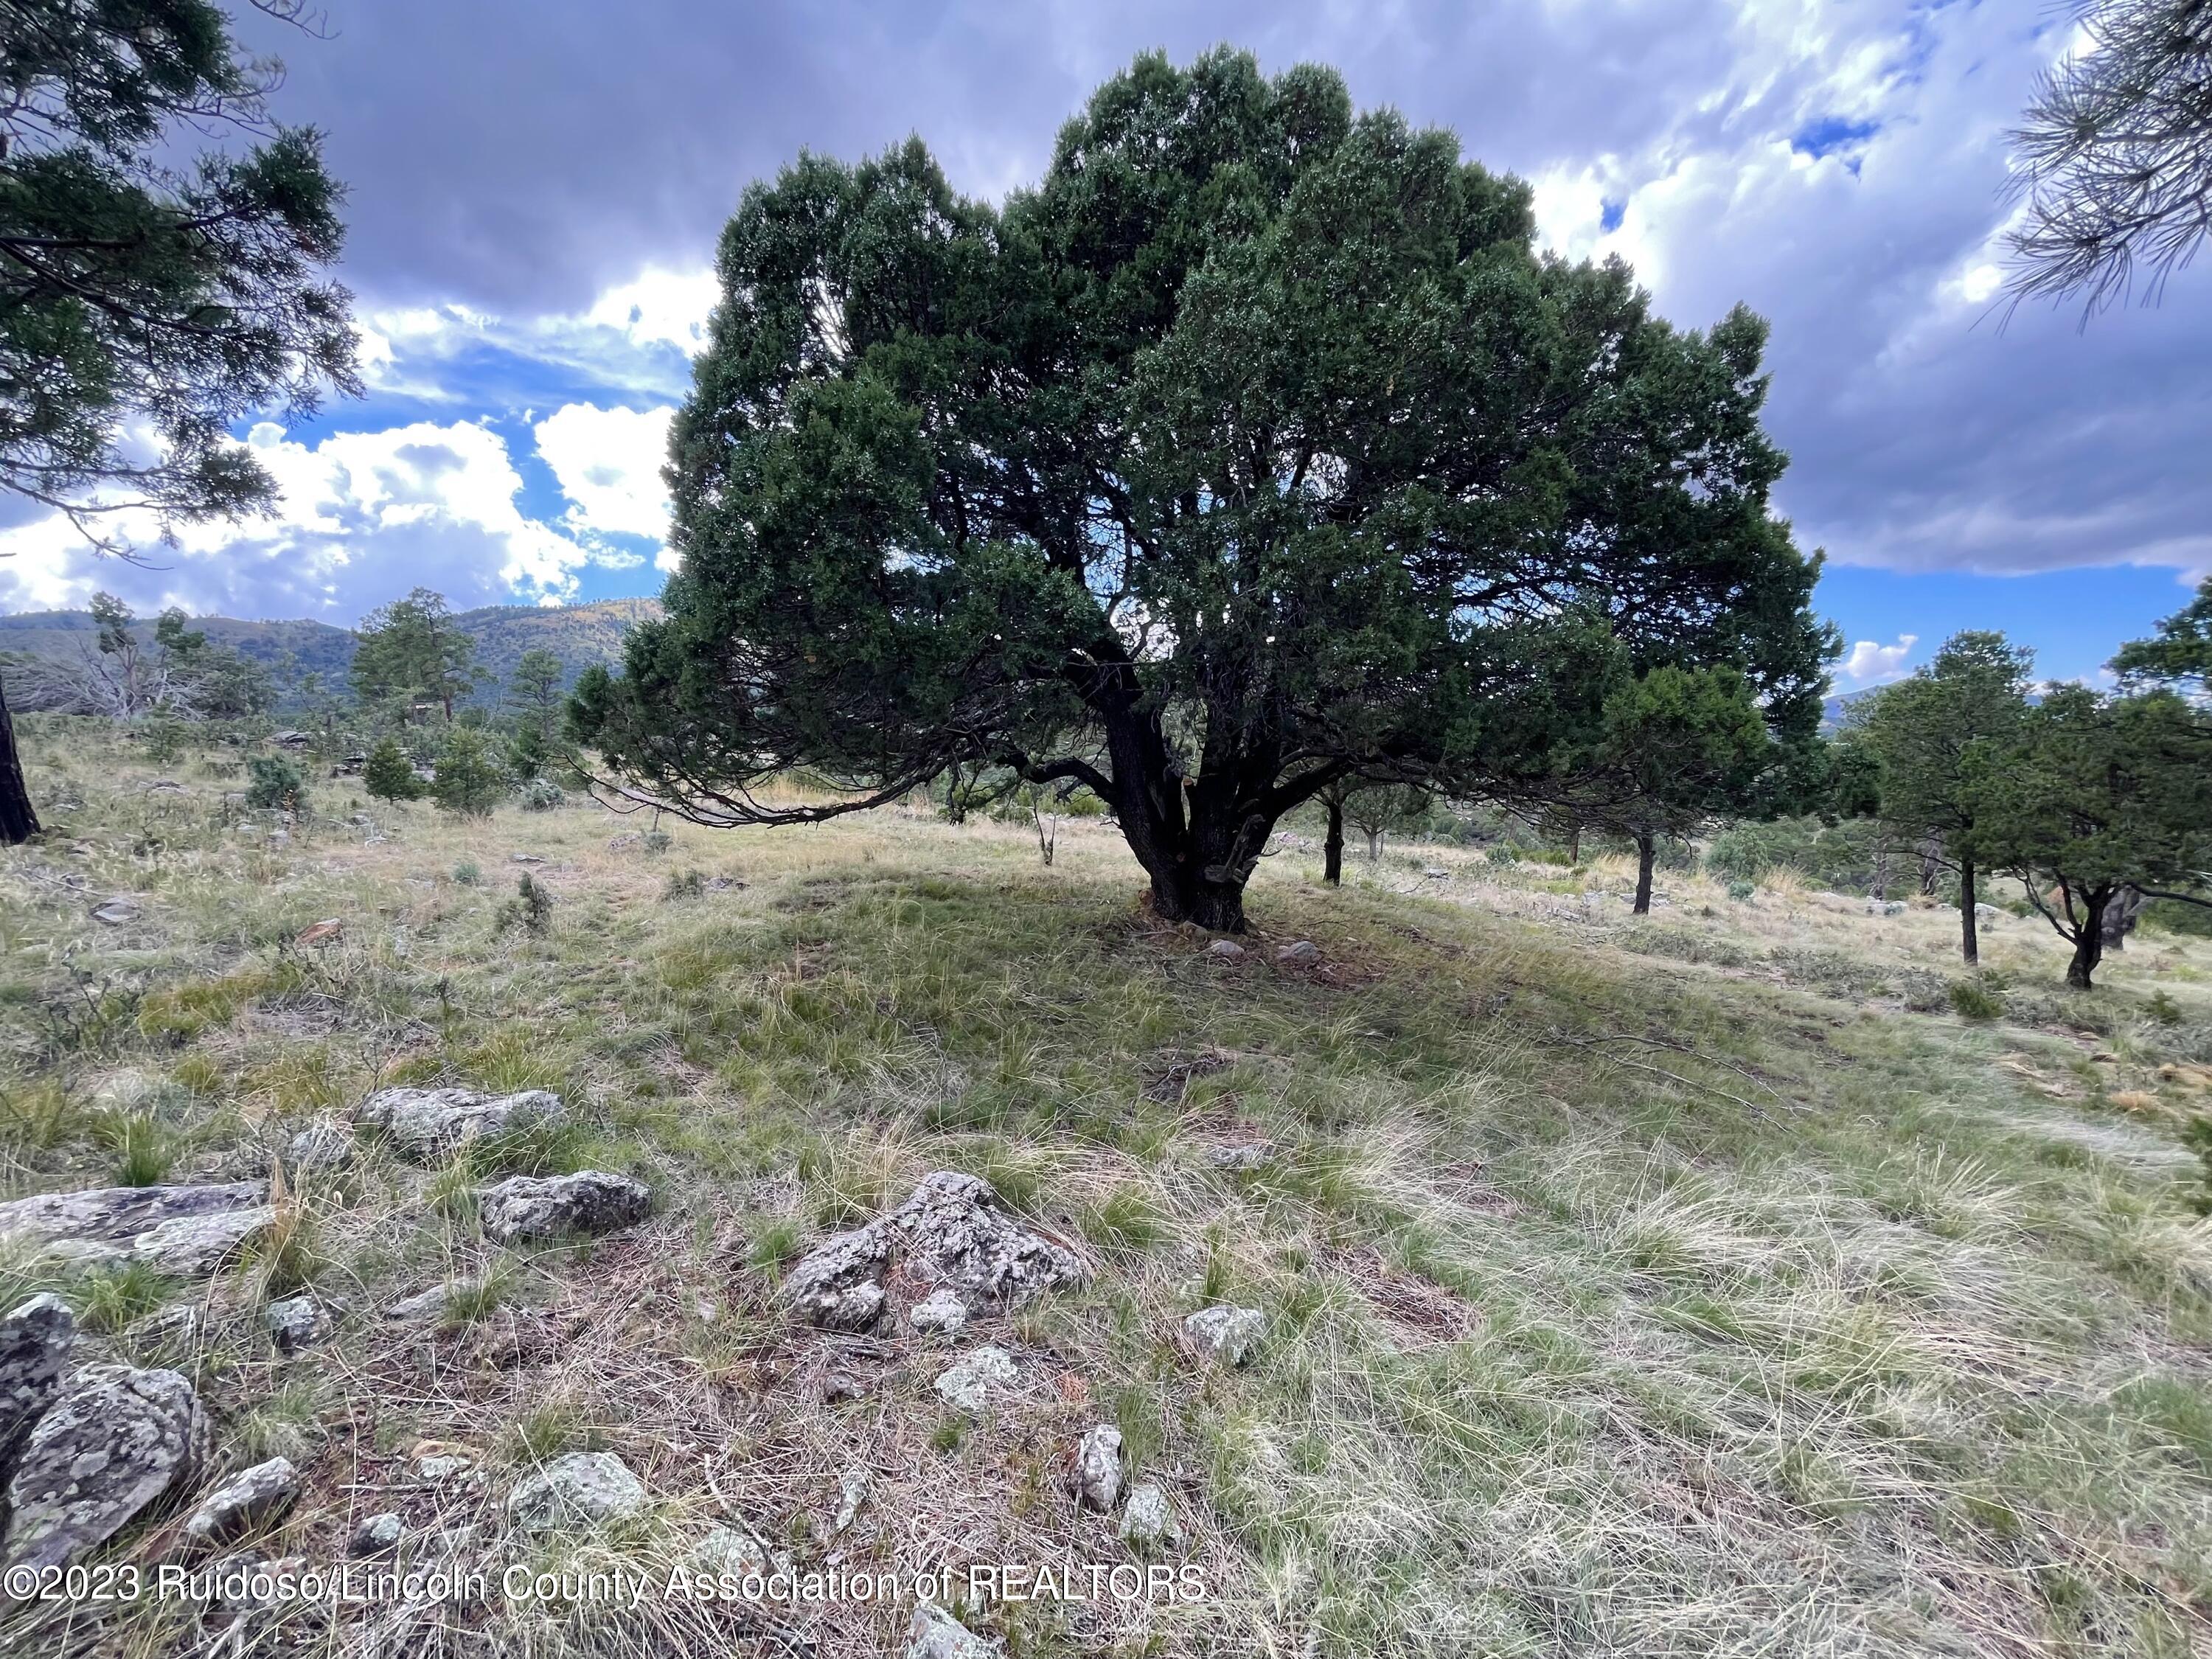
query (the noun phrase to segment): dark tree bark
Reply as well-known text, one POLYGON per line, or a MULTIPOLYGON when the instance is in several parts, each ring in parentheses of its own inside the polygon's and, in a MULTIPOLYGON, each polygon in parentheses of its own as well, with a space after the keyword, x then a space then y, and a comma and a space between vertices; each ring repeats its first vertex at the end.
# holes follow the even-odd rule
POLYGON ((1889 850, 1887 841, 1877 842, 1870 896, 1878 901, 1887 901, 1889 850))
POLYGON ((2083 895, 2083 915, 2075 937, 2075 951, 2065 976, 2069 988, 2086 992, 2093 988, 2093 975, 2103 955, 2104 918, 2111 899, 2110 889, 2097 889, 2083 895))
POLYGON ((1962 855, 1960 865, 1960 905, 1961 919, 1963 961, 1969 965, 1976 965, 1978 960, 1978 921, 1976 915, 1976 869, 1972 857, 1962 855))
POLYGON ((2106 908, 2103 921, 2101 944, 2105 952, 2124 951, 2125 938, 2136 928, 2146 900, 2141 890, 2131 886, 2123 886, 2115 892, 2106 908))
POLYGON ((1580 866, 1579 848, 1583 827, 1577 823, 1570 832, 1568 850, 1571 866, 1580 866))
POLYGON ((23 774, 12 724, 4 697, 4 688, 0 688, 0 844, 20 844, 40 831, 23 774))
POLYGON ((1656 837, 1649 832, 1637 834, 1635 840, 1638 851, 1638 868, 1633 911, 1637 915, 1648 915, 1650 911, 1656 855, 1656 837))
POLYGON ((1923 897, 1932 897, 1936 895, 1940 871, 1940 866, 1936 842, 1931 841, 1923 843, 1921 853, 1920 889, 1923 897))
POLYGON ((1342 802, 1333 796, 1327 801, 1328 827, 1324 847, 1324 881, 1332 885, 1340 884, 1344 842, 1344 823, 1342 802))

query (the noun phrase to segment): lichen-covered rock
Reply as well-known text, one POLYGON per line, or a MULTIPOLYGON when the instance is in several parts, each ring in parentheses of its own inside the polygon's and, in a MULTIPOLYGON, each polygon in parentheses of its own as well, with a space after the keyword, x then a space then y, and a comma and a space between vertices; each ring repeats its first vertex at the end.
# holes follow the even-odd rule
POLYGON ((165 1224, 249 1209, 266 1203, 266 1182, 250 1181, 233 1183, 110 1188, 41 1194, 0 1204, 0 1237, 19 1245, 35 1245, 58 1241, 101 1241, 125 1244, 165 1224))
POLYGON ((1075 1488, 1080 1502, 1091 1508, 1103 1512, 1111 1510, 1119 1498, 1122 1478, 1121 1465, 1122 1435, 1115 1426, 1098 1424, 1086 1432, 1078 1444, 1075 1468, 1075 1488))
POLYGON ((50 1293, 30 1297, 0 1319, 0 1480, 3 1480, 15 1457, 38 1419, 60 1393, 61 1381, 75 1340, 74 1318, 68 1305, 50 1293))
POLYGON ((951 1613, 930 1601, 918 1604, 910 1624, 903 1659, 1000 1659, 999 1649, 968 1631, 951 1613))
POLYGON ((321 1120, 296 1133, 289 1143, 287 1163, 295 1176, 332 1173, 349 1167, 356 1157, 359 1150, 351 1133, 343 1125, 321 1120))
POLYGON ((151 1504, 188 1482, 205 1453, 210 1431, 191 1384, 174 1371, 98 1365, 78 1372, 32 1429, 8 1486, 9 1510, 3 1548, 9 1565, 64 1565, 107 1540, 151 1504))
POLYGON ((1206 954, 1214 959, 1231 962, 1242 959, 1246 954, 1245 948, 1229 939, 1216 939, 1208 945, 1206 954))
POLYGON ((1276 953, 1276 959, 1280 963, 1297 964, 1310 963, 1319 959, 1321 953, 1319 949, 1311 940, 1301 939, 1279 947, 1276 953))
POLYGON ((386 1511, 366 1517, 355 1528, 348 1540, 347 1554, 358 1558, 381 1554, 395 1549, 404 1534, 404 1516, 395 1511, 386 1511))
POLYGON ((276 1518, 295 1502, 301 1492, 300 1475, 289 1460, 279 1455, 241 1472, 204 1498, 185 1522, 184 1534, 190 1542, 204 1545, 228 1540, 276 1518))
POLYGON ((970 1413, 981 1412, 987 1406, 991 1386, 1009 1387, 1017 1380, 1018 1371, 1012 1355, 996 1345, 981 1346, 940 1374, 934 1385, 939 1395, 955 1407, 970 1413))
POLYGON ((587 1527, 631 1517, 642 1511, 648 1502, 646 1489, 635 1475, 611 1452, 573 1453, 557 1459, 516 1486, 508 1501, 509 1517, 520 1531, 538 1533, 587 1527))
POLYGON ((295 1353, 328 1339, 334 1328, 334 1322, 328 1310, 313 1297, 303 1296, 270 1303, 264 1310, 264 1322, 274 1346, 283 1353, 295 1353))
POLYGON ((733 1579, 741 1585, 748 1577, 767 1577, 771 1572, 789 1565, 782 1553, 771 1549, 763 1536, 751 1529, 729 1526, 710 1528, 690 1553, 689 1565, 693 1571, 712 1577, 733 1579))
POLYGON ((611 1231, 642 1220, 650 1206, 650 1191, 645 1184, 629 1176, 604 1171, 586 1170, 558 1176, 514 1176, 483 1190, 478 1197, 479 1217, 486 1236, 499 1243, 509 1243, 611 1231))
POLYGON ((1222 1305, 1211 1307, 1188 1316, 1185 1322, 1185 1329, 1201 1353, 1210 1359, 1233 1366, 1243 1364, 1266 1333, 1265 1315, 1253 1309, 1222 1305))
POLYGON ((940 1288, 909 1310, 908 1318, 914 1328, 920 1333, 954 1335, 965 1327, 969 1317, 968 1310, 957 1293, 949 1289, 940 1288))
POLYGON ((832 1532, 841 1534, 851 1528, 856 1522, 860 1510, 867 1501, 872 1488, 872 1477, 866 1468, 855 1466, 848 1468, 841 1474, 839 1505, 833 1520, 832 1532))
POLYGON ((1121 1538, 1139 1553, 1153 1553, 1180 1542, 1182 1534, 1164 1489, 1157 1483, 1148 1481, 1137 1486, 1131 1492, 1119 1530, 1121 1538))
POLYGON ((447 1156, 467 1140, 561 1120, 564 1111, 558 1097, 545 1091, 528 1091, 497 1097, 461 1088, 420 1089, 396 1087, 373 1095, 354 1112, 354 1123, 380 1133, 401 1155, 422 1161, 447 1156))
POLYGON ((834 1236, 802 1259, 785 1281, 784 1293, 792 1308, 811 1322, 834 1329, 864 1330, 874 1324, 884 1307, 883 1279, 895 1259, 915 1279, 955 1294, 969 1311, 1017 1306, 1042 1291, 1081 1279, 1083 1265, 1067 1247, 1018 1223, 1004 1210, 988 1183, 971 1175, 942 1170, 927 1176, 898 1208, 860 1229, 834 1236))
POLYGON ((134 1238, 130 1248, 132 1257, 159 1272, 176 1277, 206 1278, 260 1241, 276 1226, 277 1217, 274 1206, 258 1205, 249 1208, 198 1217, 181 1217, 161 1223, 134 1238))

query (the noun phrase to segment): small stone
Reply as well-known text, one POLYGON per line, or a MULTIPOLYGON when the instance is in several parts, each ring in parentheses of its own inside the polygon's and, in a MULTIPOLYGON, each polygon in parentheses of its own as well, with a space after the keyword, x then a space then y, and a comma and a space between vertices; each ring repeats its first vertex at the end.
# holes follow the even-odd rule
POLYGON ((1122 1437, 1117 1427, 1099 1424, 1085 1432, 1078 1444, 1075 1468, 1076 1490, 1080 1502, 1095 1510, 1111 1511, 1121 1492, 1122 1437))
POLYGON ((90 912, 92 919, 107 927, 119 927, 135 919, 140 913, 139 905, 127 898, 117 897, 109 899, 93 908, 90 912))
POLYGON ((994 1344, 980 1347, 939 1375, 934 1386, 940 1396, 957 1409, 976 1413, 986 1407, 990 1385, 1012 1386, 1018 1374, 1012 1355, 994 1344))
POLYGON ((270 1303, 264 1310, 264 1321, 273 1343, 280 1352, 289 1355, 328 1339, 334 1328, 334 1322, 329 1311, 313 1297, 302 1296, 270 1303))
POLYGON ((1451 872, 1447 868, 1431 866, 1425 868, 1424 872, 1425 878, 1433 880, 1447 879, 1451 872))
POLYGON ((543 865, 547 861, 542 855, 517 852, 510 854, 510 861, 519 865, 543 865))
POLYGON ((294 940, 295 945, 301 947, 341 942, 344 927, 341 919, 331 918, 316 922, 302 931, 294 940))
POLYGON ((4 1553, 10 1565, 65 1565, 103 1544, 149 1505, 186 1481, 206 1454, 210 1428, 191 1383, 174 1371, 94 1365, 77 1372, 32 1429, 9 1483, 4 1553))
POLYGON ((908 1319, 917 1332, 950 1336, 957 1334, 969 1321, 968 1309, 957 1293, 948 1288, 940 1288, 910 1310, 908 1319))
POLYGON ((205 1498, 187 1518, 183 1530, 188 1541, 204 1544, 227 1540, 269 1522, 288 1510, 299 1496, 301 1486, 298 1472, 289 1460, 280 1455, 242 1472, 205 1498))
POLYGON ((508 1500, 509 1519, 523 1532, 538 1533, 590 1526, 635 1517, 645 1509, 648 1501, 645 1486, 617 1455, 605 1452, 585 1452, 563 1455, 517 1486, 508 1500))
POLYGON ((483 1190, 479 1198, 479 1217, 486 1237, 501 1243, 606 1231, 633 1224, 644 1218, 650 1206, 650 1190, 644 1183, 623 1175, 595 1170, 586 1170, 557 1176, 514 1176, 483 1190))
POLYGON ((973 1634, 949 1612, 930 1601, 919 1602, 909 1625, 908 1642, 902 1659, 1000 1659, 1000 1649, 973 1634))
POLYGON ((844 1471, 840 1479, 840 1501, 833 1522, 833 1532, 841 1534, 851 1528, 856 1521, 860 1509, 869 1499, 872 1486, 872 1475, 864 1468, 855 1466, 844 1471))
POLYGON ((349 1536, 346 1548, 348 1555, 357 1558, 380 1554, 396 1548, 404 1532, 403 1516, 396 1511, 386 1511, 366 1517, 358 1524, 349 1536))
POLYGON ((349 1131, 337 1123, 321 1120, 295 1134, 289 1145, 288 1164, 295 1176, 336 1171, 351 1165, 359 1150, 349 1131))
POLYGON ((439 1485, 471 1473, 477 1468, 473 1457, 460 1453, 434 1453, 416 1457, 411 1466, 411 1472, 416 1480, 439 1485))
POLYGON ((73 1346, 75 1332, 72 1311, 59 1297, 47 1292, 30 1297, 0 1319, 0 1478, 3 1476, 39 1418, 59 1395, 62 1377, 73 1346))
POLYGON ((2108 1050, 2100 1050, 2090 1054, 2091 1062, 2096 1064, 2116 1065, 2119 1062, 2119 1057, 2117 1054, 2108 1050))
POLYGON ((1208 957, 1223 961, 1233 961, 1242 959, 1247 953, 1244 947, 1230 939, 1217 939, 1208 945, 1206 953, 1208 957))
POLYGON ((383 1310, 384 1318, 393 1320, 410 1321, 441 1316, 450 1297, 456 1293, 466 1293, 477 1287, 477 1280, 457 1280, 451 1285, 434 1285, 387 1305, 383 1310))
POLYGON ((702 1537, 690 1553, 690 1565, 695 1571, 714 1577, 729 1577, 741 1583, 749 1577, 767 1577, 780 1562, 760 1536, 750 1530, 727 1526, 716 1526, 702 1537))
POLYGON ((1139 1553, 1148 1553, 1180 1543, 1182 1533, 1164 1489, 1156 1482, 1144 1482, 1132 1490, 1118 1532, 1121 1539, 1139 1553))
POLYGON ((1279 948, 1276 953, 1277 962, 1287 963, 1304 963, 1317 960, 1321 954, 1319 948, 1310 940, 1302 939, 1279 948))
POLYGON ((1243 1364, 1266 1334, 1266 1316, 1257 1310, 1218 1304, 1190 1315, 1184 1322, 1187 1333, 1207 1358, 1233 1366, 1243 1364))

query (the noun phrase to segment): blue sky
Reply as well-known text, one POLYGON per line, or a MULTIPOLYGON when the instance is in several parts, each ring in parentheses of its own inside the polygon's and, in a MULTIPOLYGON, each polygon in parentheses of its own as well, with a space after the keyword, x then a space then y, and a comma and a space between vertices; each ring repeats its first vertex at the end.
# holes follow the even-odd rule
POLYGON ((852 158, 921 134, 962 190, 995 199, 1041 172, 1059 122, 1135 51, 1160 46, 1183 58, 1222 40, 1254 50, 1270 70, 1311 58, 1339 68, 1358 101, 1456 131, 1467 152, 1534 183, 1543 240, 1567 257, 1626 257, 1675 322, 1703 326, 1741 299, 1771 320, 1770 427, 1793 459, 1776 506, 1830 562, 1816 601, 1850 641, 1839 690, 1905 673, 1960 628, 2001 628, 2034 648, 2047 675, 2093 677, 2118 645, 2180 606, 2212 559, 2212 260, 2182 276, 2154 308, 1994 315, 2007 220, 2005 130, 2075 34, 2062 8, 1955 0, 1402 0, 1378 8, 1304 0, 989 4, 939 0, 598 4, 594 0, 331 0, 327 38, 310 38, 246 11, 240 32, 288 64, 275 113, 324 129, 332 168, 350 187, 345 280, 356 293, 370 394, 306 420, 240 423, 285 493, 274 519, 191 531, 143 570, 93 560, 58 519, 0 501, 0 610, 75 605, 109 586, 142 606, 346 622, 419 581, 464 605, 568 602, 656 591, 665 574, 660 450, 714 293, 713 241, 744 185, 811 149, 852 158))

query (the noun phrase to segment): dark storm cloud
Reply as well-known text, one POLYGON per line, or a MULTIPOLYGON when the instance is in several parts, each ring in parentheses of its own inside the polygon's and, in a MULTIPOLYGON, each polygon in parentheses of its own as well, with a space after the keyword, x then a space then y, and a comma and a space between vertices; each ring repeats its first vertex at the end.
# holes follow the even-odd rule
MULTIPOLYGON (((426 420, 442 429, 495 416, 512 441, 501 456, 463 434, 472 470, 410 519, 336 483, 317 486, 342 508, 344 559, 305 556, 306 578, 278 576, 325 532, 298 501, 264 557, 206 575, 232 608, 270 613, 314 591, 325 611, 351 615, 400 589, 434 544, 414 526, 435 520, 455 585, 556 597, 573 592, 595 533, 635 530, 658 464, 635 420, 679 396, 716 234, 745 186, 808 149, 853 159, 921 133, 961 190, 994 198, 1038 176, 1060 122, 1139 50, 1162 46, 1181 61, 1224 40, 1254 51, 1271 72, 1308 59, 1338 67, 1358 102, 1456 130, 1468 154, 1534 181, 1546 240, 1572 256, 1628 257, 1671 319, 1704 327, 1743 300, 1772 321, 1771 425, 1795 460, 1778 501, 1806 544, 1859 564, 2013 572, 2125 562, 2212 568, 2212 272, 2187 272, 2155 310, 2108 313, 2081 331, 2073 312, 1993 318, 2007 131, 2069 27, 2055 8, 1958 0, 1495 0, 1490 3, 1092 3, 729 5, 692 0, 330 0, 328 40, 246 16, 252 43, 288 60, 276 115, 325 129, 332 166, 351 187, 347 268, 378 353, 371 404, 336 408, 295 443, 426 420), (528 438, 553 409, 582 409, 557 429, 619 445, 624 487, 610 493, 528 438), (594 501, 546 504, 531 482, 550 470, 594 501)), ((57 603, 100 579, 50 526, 0 526, 0 601, 57 603)), ((1883 636, 1934 630, 1901 615, 1883 636)), ((344 454, 316 464, 349 480, 344 454)))

